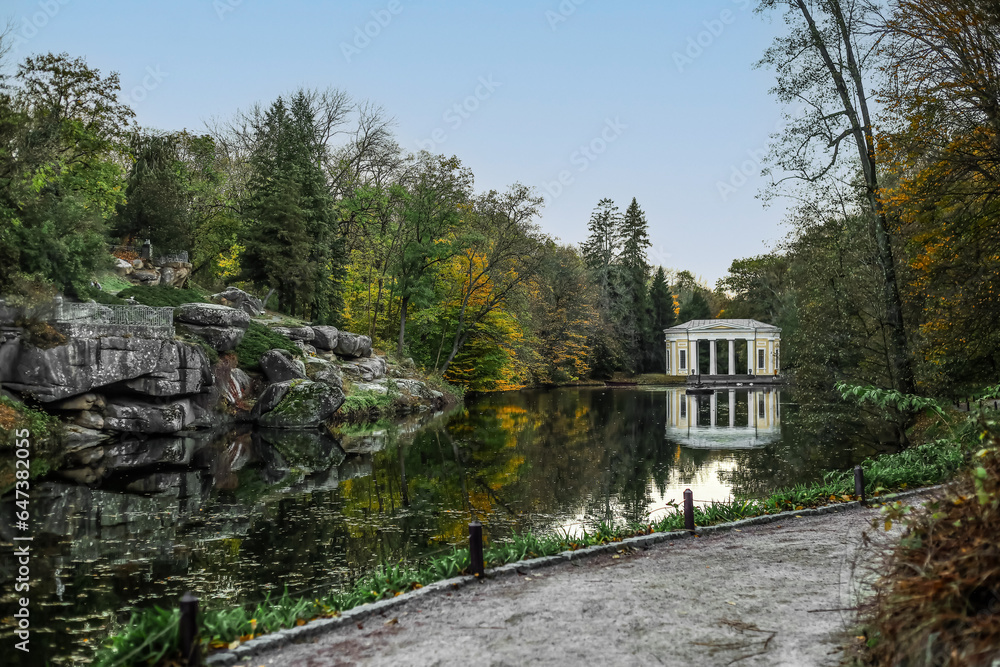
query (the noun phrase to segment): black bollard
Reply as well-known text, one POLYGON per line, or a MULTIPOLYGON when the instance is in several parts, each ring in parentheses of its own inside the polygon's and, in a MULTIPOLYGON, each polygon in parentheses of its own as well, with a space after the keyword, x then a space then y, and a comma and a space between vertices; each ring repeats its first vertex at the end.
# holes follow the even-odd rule
POLYGON ((684 511, 685 529, 693 533, 695 528, 694 518, 693 497, 693 493, 690 489, 686 489, 683 493, 684 501, 684 511))
POLYGON ((197 622, 199 599, 191 592, 187 592, 182 597, 180 601, 179 640, 182 658, 186 660, 185 664, 189 666, 201 666, 200 646, 198 636, 198 627, 197 622))
POLYGON ((474 520, 469 524, 470 546, 470 574, 480 578, 484 577, 485 569, 483 551, 483 542, 482 525, 478 520, 474 520))
POLYGON ((859 497, 861 503, 865 504, 865 487, 863 470, 861 466, 857 465, 854 470, 855 495, 859 497))

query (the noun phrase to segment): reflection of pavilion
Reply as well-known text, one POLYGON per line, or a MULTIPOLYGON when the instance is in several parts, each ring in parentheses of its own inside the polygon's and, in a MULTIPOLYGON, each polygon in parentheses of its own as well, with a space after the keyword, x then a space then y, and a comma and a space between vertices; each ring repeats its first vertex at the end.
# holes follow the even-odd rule
POLYGON ((720 388, 708 395, 687 395, 685 389, 671 389, 666 392, 666 437, 684 446, 703 449, 736 449, 760 447, 777 440, 780 434, 780 391, 769 388, 742 389, 732 388, 720 388))

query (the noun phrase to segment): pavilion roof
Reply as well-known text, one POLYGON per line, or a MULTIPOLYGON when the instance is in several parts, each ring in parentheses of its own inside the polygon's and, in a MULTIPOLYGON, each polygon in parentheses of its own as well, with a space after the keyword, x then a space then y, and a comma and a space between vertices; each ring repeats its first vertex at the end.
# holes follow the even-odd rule
POLYGON ((702 319, 693 320, 665 329, 664 332, 703 331, 716 331, 729 329, 750 330, 773 332, 781 332, 779 327, 752 319, 702 319))

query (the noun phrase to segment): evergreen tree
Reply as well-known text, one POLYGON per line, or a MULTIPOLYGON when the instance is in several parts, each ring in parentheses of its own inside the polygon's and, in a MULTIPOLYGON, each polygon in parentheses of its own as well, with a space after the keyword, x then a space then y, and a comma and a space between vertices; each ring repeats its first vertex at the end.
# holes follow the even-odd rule
POLYGON ((651 306, 648 297, 647 283, 649 271, 645 250, 651 245, 648 236, 648 224, 644 214, 634 197, 620 221, 617 233, 621 248, 619 268, 622 297, 619 301, 615 319, 625 343, 629 371, 633 373, 649 369, 653 364, 653 349, 655 340, 652 335, 651 306))
POLYGON ((615 318, 621 296, 617 261, 620 250, 621 213, 611 199, 605 198, 599 201, 588 223, 589 237, 582 247, 582 254, 596 292, 596 309, 600 326, 596 326, 587 343, 592 355, 589 361, 593 377, 608 379, 613 373, 622 369, 625 355, 615 318))
POLYGON ((699 291, 695 290, 690 297, 681 307, 679 313, 678 318, 682 323, 694 320, 707 319, 711 319, 711 310, 708 302, 705 296, 699 291))
POLYGON ((665 348, 663 344, 663 330, 672 326, 676 323, 676 315, 674 309, 673 297, 666 280, 664 269, 659 267, 650 286, 648 299, 650 304, 651 316, 651 326, 652 354, 650 355, 652 372, 660 372, 665 370, 665 348))
POLYGON ((343 308, 339 283, 344 262, 343 242, 337 226, 334 205, 321 164, 325 145, 316 126, 308 97, 301 91, 292 98, 290 107, 281 97, 272 104, 255 136, 249 187, 249 228, 242 262, 244 278, 276 290, 282 309, 293 315, 299 315, 322 322, 338 322, 343 308))

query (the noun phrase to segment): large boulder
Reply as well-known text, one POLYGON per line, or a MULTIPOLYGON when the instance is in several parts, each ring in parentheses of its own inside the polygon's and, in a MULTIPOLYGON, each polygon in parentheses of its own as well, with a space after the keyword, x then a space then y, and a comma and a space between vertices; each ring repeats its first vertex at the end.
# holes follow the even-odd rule
POLYGON ((224 291, 211 296, 212 300, 241 310, 251 316, 258 316, 264 313, 264 306, 260 299, 249 294, 244 291, 232 286, 228 286, 224 291))
POLYGON ((371 382, 385 377, 387 365, 385 357, 375 357, 363 358, 350 361, 345 361, 340 368, 344 374, 353 380, 364 382, 371 382))
POLYGON ((173 433, 181 430, 193 423, 197 415, 194 407, 189 398, 163 403, 158 403, 125 397, 117 397, 108 403, 105 409, 104 426, 106 430, 151 434, 158 433, 173 433))
POLYGON ((241 369, 237 368, 231 369, 224 385, 221 389, 224 397, 230 404, 235 404, 247 396, 252 383, 251 379, 247 373, 241 369))
POLYGON ((321 326, 311 326, 314 336, 312 343, 313 346, 319 349, 327 351, 332 351, 336 349, 339 337, 339 330, 332 326, 321 326))
POLYGON ((276 390, 273 394, 268 394, 272 386, 267 389, 259 402, 260 410, 255 406, 254 412, 258 423, 262 426, 272 428, 300 428, 317 426, 330 417, 338 410, 344 401, 343 392, 324 383, 305 380, 287 382, 287 389, 276 390), (273 400, 278 394, 282 394, 278 401, 273 400))
POLYGON ((250 316, 241 310, 222 305, 205 303, 185 303, 178 307, 174 316, 176 321, 190 324, 210 326, 248 328, 250 321, 250 316))
POLYGON ((250 316, 241 310, 217 304, 187 303, 180 306, 176 311, 175 320, 189 332, 202 338, 219 353, 235 349, 241 342, 250 322, 250 316))
POLYGON ((296 379, 305 379, 306 376, 304 370, 294 363, 287 351, 278 349, 274 349, 264 353, 259 361, 259 364, 269 382, 273 383, 296 379))
POLYGON ((64 344, 46 349, 41 349, 19 339, 7 342, 0 346, 0 381, 8 388, 34 397, 41 402, 50 402, 89 392, 97 388, 112 385, 160 396, 195 393, 213 382, 207 358, 198 346, 179 341, 134 337, 123 327, 122 335, 97 338, 71 338, 64 344), (139 378, 144 380, 128 386, 123 383, 139 378))
POLYGON ((333 351, 339 356, 355 358, 370 356, 371 352, 371 348, 372 340, 367 336, 340 331, 338 335, 337 346, 333 351))

